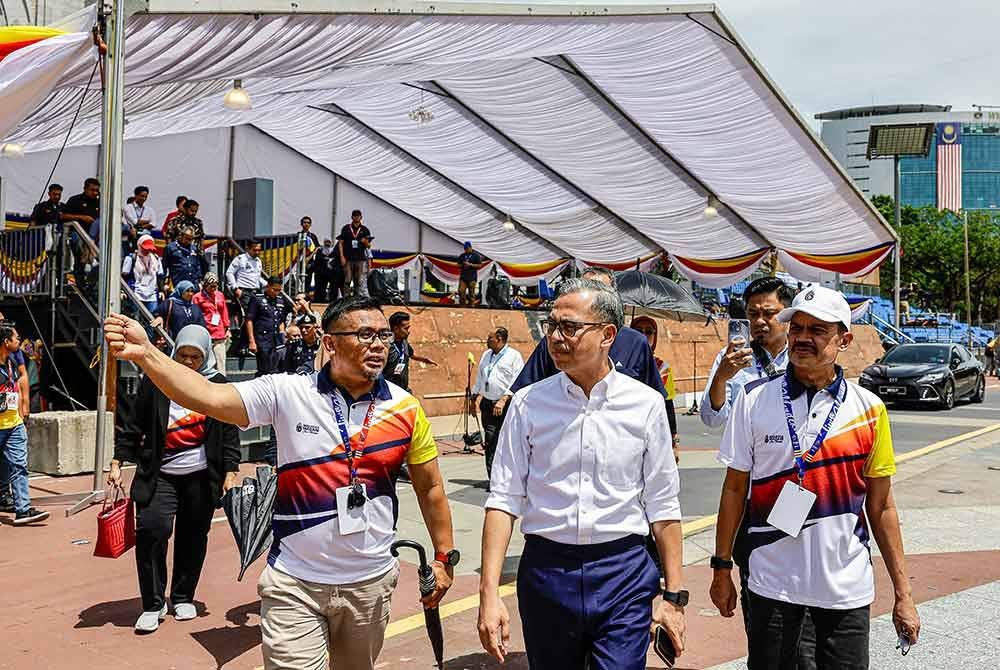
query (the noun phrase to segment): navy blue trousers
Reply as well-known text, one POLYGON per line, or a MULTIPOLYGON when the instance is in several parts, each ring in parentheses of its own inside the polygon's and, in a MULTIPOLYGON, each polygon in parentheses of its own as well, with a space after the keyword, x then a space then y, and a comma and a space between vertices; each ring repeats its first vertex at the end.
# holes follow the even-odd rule
POLYGON ((644 545, 644 536, 631 536, 611 542, 594 545, 567 545, 528 534, 518 570, 517 583, 518 602, 529 665, 533 670, 645 670, 649 643, 653 600, 659 592, 659 575, 644 545))

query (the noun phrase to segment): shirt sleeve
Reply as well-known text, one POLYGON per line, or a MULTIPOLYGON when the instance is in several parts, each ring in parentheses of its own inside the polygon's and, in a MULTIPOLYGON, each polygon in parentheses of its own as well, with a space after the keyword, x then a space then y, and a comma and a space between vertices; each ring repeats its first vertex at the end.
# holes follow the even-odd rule
POLYGON ((472 395, 478 395, 483 393, 484 389, 485 373, 484 368, 484 363, 486 359, 486 352, 481 357, 477 369, 476 378, 471 391, 472 395))
POLYGON ((506 369, 504 372, 504 386, 503 395, 512 394, 511 385, 523 368, 524 362, 520 352, 512 349, 512 353, 507 355, 505 363, 506 369))
POLYGON ((278 395, 276 380, 281 379, 282 375, 265 375, 258 378, 232 384, 242 399, 248 418, 248 425, 238 427, 244 430, 260 426, 273 425, 276 412, 276 402, 278 395))
POLYGON ((236 257, 227 269, 226 274, 227 281, 230 287, 233 289, 237 288, 237 284, 236 273, 239 261, 239 257, 236 257))
POLYGON ((529 471, 530 446, 524 414, 526 409, 525 394, 519 393, 512 399, 510 410, 501 428, 495 455, 490 483, 490 493, 485 504, 486 509, 497 509, 518 517, 523 515, 527 500, 527 482, 529 471))
POLYGON ((888 415, 885 405, 880 403, 878 416, 875 426, 875 439, 864 468, 864 475, 871 478, 893 476, 896 471, 894 452, 888 415))
POLYGON ((547 341, 545 337, 539 342, 509 390, 514 393, 532 384, 552 376, 558 372, 547 349, 547 341))
POLYGON ((438 456, 437 446, 432 434, 431 426, 422 408, 418 403, 416 417, 410 443, 406 458, 408 465, 418 465, 431 461, 438 456))
POLYGON ((124 275, 127 275, 132 272, 133 268, 133 256, 130 254, 125 257, 122 266, 122 271, 120 272, 124 275))
POLYGON ((750 472, 753 464, 753 447, 751 413, 751 401, 746 393, 741 393, 737 397, 733 405, 719 449, 717 460, 728 467, 743 472, 750 472))
POLYGON ((647 519, 649 523, 660 521, 678 520, 682 518, 679 500, 680 480, 672 448, 672 438, 664 403, 660 400, 653 404, 646 426, 645 448, 643 454, 643 476, 644 480, 642 498, 647 519))
POLYGON ((731 403, 729 396, 728 383, 727 385, 726 398, 722 406, 717 410, 713 409, 710 398, 710 390, 712 382, 720 364, 725 350, 723 349, 717 356, 712 367, 704 390, 702 396, 699 408, 700 418, 705 425, 711 428, 717 428, 725 424, 730 415, 731 403))

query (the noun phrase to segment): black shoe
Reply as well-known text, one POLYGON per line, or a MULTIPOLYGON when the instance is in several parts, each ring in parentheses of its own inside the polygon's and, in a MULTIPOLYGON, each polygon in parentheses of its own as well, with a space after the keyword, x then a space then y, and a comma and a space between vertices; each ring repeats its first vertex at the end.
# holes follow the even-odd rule
POLYGON ((30 507, 27 511, 17 513, 13 522, 14 525, 23 525, 43 521, 49 517, 50 513, 46 511, 40 511, 32 507, 30 507))
POLYGON ((0 497, 0 513, 13 513, 15 512, 13 500, 11 496, 8 495, 0 497))

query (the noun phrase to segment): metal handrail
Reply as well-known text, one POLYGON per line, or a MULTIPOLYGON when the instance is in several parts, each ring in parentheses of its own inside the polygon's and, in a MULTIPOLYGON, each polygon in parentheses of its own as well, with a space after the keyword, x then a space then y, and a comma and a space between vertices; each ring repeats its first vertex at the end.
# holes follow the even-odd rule
POLYGON ((874 325, 881 326, 880 330, 884 329, 895 335, 895 338, 884 332, 883 335, 894 344, 899 344, 902 340, 911 343, 916 342, 913 338, 900 329, 898 329, 892 324, 879 317, 870 310, 868 313, 869 320, 874 325))
MULTIPOLYGON (((242 254, 247 253, 243 247, 233 238, 227 238, 227 242, 235 247, 242 254)), ((282 283, 281 295, 287 299, 294 307, 295 301, 285 290, 284 283, 282 283)), ((269 279, 269 275, 263 270, 261 270, 260 274, 265 280, 269 279)), ((227 283, 227 287, 234 290, 237 287, 228 287, 227 283)))
MULTIPOLYGON (((163 337, 169 346, 173 349, 174 341, 163 327, 155 324, 156 317, 145 307, 125 280, 121 275, 120 267, 116 271, 121 289, 136 307, 138 311, 155 331, 163 337)), ((100 261, 98 248, 95 242, 77 221, 64 221, 65 226, 73 228, 80 238, 90 249, 100 261)))

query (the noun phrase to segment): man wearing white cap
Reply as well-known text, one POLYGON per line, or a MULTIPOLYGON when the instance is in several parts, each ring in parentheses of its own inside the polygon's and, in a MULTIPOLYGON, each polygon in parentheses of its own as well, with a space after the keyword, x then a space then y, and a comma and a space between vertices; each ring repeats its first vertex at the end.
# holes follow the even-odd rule
POLYGON ((893 622, 904 648, 917 641, 920 623, 906 574, 899 521, 890 489, 895 466, 887 409, 877 397, 846 379, 835 358, 852 344, 851 311, 841 293, 822 287, 807 287, 776 318, 789 326, 789 365, 786 371, 748 384, 735 399, 718 458, 728 468, 720 503, 711 598, 723 616, 734 616, 737 594, 730 574, 733 541, 744 511, 748 490, 750 625, 749 665, 756 668, 783 669, 797 667, 802 621, 808 611, 816 632, 815 661, 818 670, 868 669, 870 605, 875 595, 869 543, 869 526, 884 559, 894 590, 893 622))
POLYGON ((160 259, 156 252, 156 245, 154 240, 148 233, 140 236, 137 245, 137 250, 124 258, 122 269, 122 276, 129 282, 139 301, 148 309, 151 314, 156 314, 159 301, 159 295, 163 288, 164 272, 160 259))

